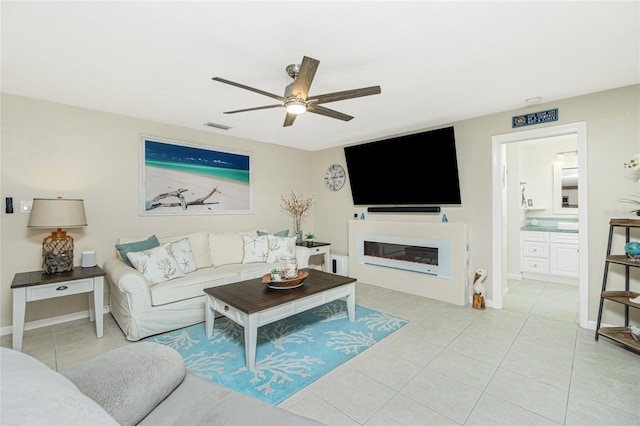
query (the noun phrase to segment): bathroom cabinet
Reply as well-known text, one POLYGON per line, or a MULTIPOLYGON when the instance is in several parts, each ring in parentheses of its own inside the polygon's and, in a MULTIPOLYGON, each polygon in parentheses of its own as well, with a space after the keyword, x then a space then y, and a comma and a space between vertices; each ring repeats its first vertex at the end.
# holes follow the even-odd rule
POLYGON ((522 231, 521 230, 522 250, 522 274, 524 278, 537 279, 563 283, 576 284, 579 277, 579 234, 574 232, 523 231, 522 231))

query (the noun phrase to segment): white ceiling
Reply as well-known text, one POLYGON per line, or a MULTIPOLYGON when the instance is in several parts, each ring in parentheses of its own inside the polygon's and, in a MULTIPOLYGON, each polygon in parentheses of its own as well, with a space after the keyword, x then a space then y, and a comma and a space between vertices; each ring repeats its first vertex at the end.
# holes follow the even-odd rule
POLYGON ((308 150, 312 151, 427 128, 496 112, 525 107, 525 99, 539 96, 545 102, 640 83, 640 1, 447 2, 443 1, 333 2, 322 1, 270 2, 223 1, 117 2, 105 1, 35 2, 1 1, 1 91, 9 93, 308 150), (291 81, 284 70, 288 64, 299 63, 305 54, 321 61, 310 91, 310 95, 380 85, 382 94, 323 105, 355 117, 349 123, 310 113, 299 116, 292 127, 282 128, 285 111, 280 108, 226 115, 223 111, 275 104, 274 99, 210 80, 217 76, 280 95, 291 81), (202 127, 208 121, 233 127, 226 131, 202 127))

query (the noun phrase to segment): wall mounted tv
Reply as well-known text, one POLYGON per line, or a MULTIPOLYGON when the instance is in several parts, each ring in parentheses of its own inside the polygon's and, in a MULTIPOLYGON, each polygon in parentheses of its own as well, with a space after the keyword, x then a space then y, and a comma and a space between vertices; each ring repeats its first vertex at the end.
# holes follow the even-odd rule
POLYGON ((454 130, 452 126, 440 129, 386 139, 378 141, 345 147, 344 151, 354 205, 461 205, 461 200, 454 130))

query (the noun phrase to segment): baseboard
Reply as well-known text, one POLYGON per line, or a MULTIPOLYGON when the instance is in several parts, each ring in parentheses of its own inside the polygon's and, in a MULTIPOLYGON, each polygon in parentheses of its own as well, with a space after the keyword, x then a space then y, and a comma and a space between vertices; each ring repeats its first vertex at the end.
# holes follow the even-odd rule
MULTIPOLYGON (((89 318, 89 310, 88 310, 78 312, 45 319, 33 321, 25 323, 24 330, 26 331, 63 323, 85 318, 89 318)), ((13 326, 8 326, 0 328, 0 336, 10 335, 13 334, 13 326)), ((103 314, 106 314, 110 312, 110 306, 105 306, 103 309, 103 314)))

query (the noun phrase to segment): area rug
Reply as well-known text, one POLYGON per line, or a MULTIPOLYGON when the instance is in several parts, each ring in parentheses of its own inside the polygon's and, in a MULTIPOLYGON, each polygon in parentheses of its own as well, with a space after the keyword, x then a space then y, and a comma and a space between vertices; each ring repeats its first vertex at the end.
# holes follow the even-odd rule
POLYGON ((224 317, 215 319, 213 338, 206 338, 204 323, 146 339, 169 346, 177 350, 183 358, 187 369, 194 374, 229 388, 276 405, 390 334, 407 324, 406 320, 357 305, 355 322, 348 321, 346 302, 337 300, 282 320, 260 327, 258 331, 255 371, 248 370, 245 365, 244 333, 242 327, 224 317))

